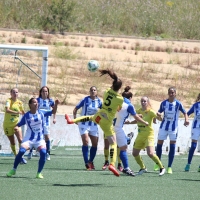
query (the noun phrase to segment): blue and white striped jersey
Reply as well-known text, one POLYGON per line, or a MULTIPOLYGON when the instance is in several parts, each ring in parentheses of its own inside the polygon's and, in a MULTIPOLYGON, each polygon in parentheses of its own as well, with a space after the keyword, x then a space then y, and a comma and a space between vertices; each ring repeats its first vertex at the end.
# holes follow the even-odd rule
MULTIPOLYGON (((55 104, 54 100, 50 98, 51 99, 43 99, 39 97, 37 98, 38 104, 38 109, 48 111, 52 110, 52 108, 55 104)), ((49 117, 45 117, 45 122, 47 126, 50 126, 50 117, 48 116, 49 117)))
POLYGON ((114 128, 122 128, 126 119, 128 118, 129 114, 133 115, 134 117, 136 114, 136 112, 134 107, 131 103, 129 99, 125 98, 124 97, 124 102, 123 102, 121 110, 116 113, 113 125, 116 127, 114 128))
POLYGON ((194 117, 193 121, 192 128, 200 128, 200 102, 195 102, 197 103, 194 103, 187 113, 188 115, 188 116, 192 114, 193 113, 194 113, 194 117))
MULTIPOLYGON (((102 103, 100 99, 97 96, 94 100, 89 97, 91 96, 88 96, 84 98, 76 105, 76 109, 78 109, 82 108, 81 115, 81 116, 92 115, 96 114, 97 111, 102 107, 102 103)), ((78 124, 80 124, 90 126, 97 126, 97 124, 91 121, 87 121, 89 122, 82 122, 78 124)))
POLYGON ((184 114, 186 114, 186 112, 181 102, 176 99, 171 103, 170 103, 168 99, 166 100, 164 100, 160 105, 160 107, 158 111, 159 112, 161 113, 164 112, 164 116, 160 126, 160 129, 168 131, 175 131, 177 129, 178 125, 179 111, 180 111, 184 114))
POLYGON ((20 121, 20 122, 16 125, 20 127, 26 124, 27 126, 26 134, 25 135, 23 139, 23 141, 31 140, 32 141, 39 141, 44 139, 44 134, 47 133, 47 127, 45 121, 44 122, 45 118, 44 116, 51 116, 52 112, 53 111, 43 111, 37 110, 35 114, 30 113, 30 111, 26 112, 20 121))

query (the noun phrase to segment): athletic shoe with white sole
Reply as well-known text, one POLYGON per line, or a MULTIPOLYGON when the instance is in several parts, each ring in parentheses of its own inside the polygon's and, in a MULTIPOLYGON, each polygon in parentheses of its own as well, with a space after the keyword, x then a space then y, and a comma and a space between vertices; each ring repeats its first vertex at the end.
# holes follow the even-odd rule
POLYGON ((166 170, 164 169, 166 168, 160 168, 160 171, 159 176, 160 176, 164 175, 166 170))
POLYGON ((49 162, 50 161, 50 157, 49 153, 47 153, 46 158, 49 162))
POLYGON ((172 173, 172 168, 170 167, 168 167, 167 172, 168 174, 172 174, 173 172, 172 173))
POLYGON ((29 152, 27 156, 28 159, 30 160, 32 157, 32 152, 29 152))
POLYGON ((103 164, 102 170, 106 170, 109 165, 109 161, 105 161, 104 166, 103 164))
POLYGON ((36 178, 41 179, 43 179, 44 178, 42 174, 41 173, 37 173, 36 178))
POLYGON ((127 169, 123 169, 123 171, 122 172, 127 175, 130 176, 135 176, 135 173, 129 168, 127 169))
POLYGON ((138 175, 142 175, 142 174, 147 172, 147 169, 145 167, 144 169, 140 169, 138 173, 138 175))
POLYGON ((22 156, 20 164, 27 164, 27 162, 22 156))

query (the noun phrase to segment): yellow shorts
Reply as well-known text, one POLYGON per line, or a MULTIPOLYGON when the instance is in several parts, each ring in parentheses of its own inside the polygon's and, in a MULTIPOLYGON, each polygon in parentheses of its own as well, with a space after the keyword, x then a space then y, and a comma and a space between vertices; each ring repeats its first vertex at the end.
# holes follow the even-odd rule
MULTIPOLYGON (((14 132, 14 127, 5 127, 3 126, 4 131, 5 135, 10 136, 14 135, 15 131, 14 132)), ((21 130, 21 128, 18 129, 21 130)))
POLYGON ((104 133, 104 138, 107 138, 109 136, 115 135, 113 124, 113 122, 107 119, 106 116, 102 115, 102 113, 97 113, 93 116, 92 120, 100 126, 104 133))
POLYGON ((138 136, 137 136, 133 146, 133 148, 138 149, 143 149, 147 147, 148 146, 152 146, 153 148, 154 144, 154 137, 152 136, 146 136, 148 137, 140 136, 138 133, 138 136))

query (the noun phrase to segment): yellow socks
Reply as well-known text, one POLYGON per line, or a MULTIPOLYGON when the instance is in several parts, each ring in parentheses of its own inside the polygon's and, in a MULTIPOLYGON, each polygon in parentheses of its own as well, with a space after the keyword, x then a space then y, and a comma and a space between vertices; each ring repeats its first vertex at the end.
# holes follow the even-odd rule
POLYGON ((104 149, 104 153, 105 161, 108 161, 109 159, 109 149, 104 149))
POLYGON ((141 169, 145 169, 146 168, 140 155, 139 155, 135 157, 136 162, 138 163, 141 169))
POLYGON ((16 150, 16 146, 14 145, 10 145, 11 148, 13 153, 14 153, 15 157, 17 155, 16 150))
POLYGON ((122 162, 120 158, 120 149, 121 148, 117 147, 117 153, 118 165, 119 163, 122 164, 122 162))
POLYGON ((154 154, 152 158, 151 158, 160 168, 164 168, 164 167, 161 162, 157 155, 154 154))
POLYGON ((111 163, 114 167, 115 165, 117 153, 117 144, 115 143, 111 144, 110 145, 110 165, 111 163))
POLYGON ((92 120, 92 116, 82 116, 77 118, 72 120, 74 123, 83 122, 84 122, 92 120))

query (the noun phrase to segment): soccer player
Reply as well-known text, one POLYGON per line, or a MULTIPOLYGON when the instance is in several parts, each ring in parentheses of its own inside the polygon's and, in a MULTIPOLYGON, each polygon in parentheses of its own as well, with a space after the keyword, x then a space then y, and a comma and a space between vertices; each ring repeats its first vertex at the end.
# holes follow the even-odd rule
MULTIPOLYGON (((19 117, 21 113, 22 115, 26 112, 24 112, 23 104, 18 98, 18 89, 16 88, 14 88, 10 90, 10 92, 11 98, 6 99, 5 112, 3 124, 3 127, 5 135, 7 136, 10 142, 10 146, 14 155, 16 156, 17 154, 16 150, 14 134, 16 136, 20 147, 20 145, 22 141, 22 133, 20 128, 19 131, 15 132, 14 128, 19 121, 19 117)), ((28 162, 23 158, 21 158, 21 164, 25 164, 28 162)))
MULTIPOLYGON (((192 125, 191 137, 192 143, 191 141, 191 146, 189 152, 188 158, 188 162, 186 166, 185 167, 185 171, 189 171, 190 169, 191 162, 197 145, 197 142, 200 136, 200 93, 199 93, 195 102, 191 107, 187 113, 188 115, 189 116, 194 113, 194 117, 192 125)), ((200 165, 198 171, 199 173, 200 171, 200 165)))
POLYGON ((105 92, 103 98, 103 102, 102 107, 95 115, 89 116, 84 116, 71 120, 67 114, 65 116, 66 119, 69 124, 73 123, 89 121, 89 120, 99 124, 109 142, 110 146, 110 164, 108 168, 109 170, 113 172, 114 175, 119 176, 119 172, 116 170, 115 166, 117 151, 116 137, 113 128, 113 120, 117 111, 121 109, 123 101, 123 98, 118 92, 122 85, 122 82, 114 72, 108 69, 106 70, 99 70, 100 72, 100 76, 107 74, 113 79, 113 82, 111 88, 108 88, 105 92))
MULTIPOLYGON (((79 131, 81 136, 82 142, 82 152, 85 164, 85 166, 87 170, 91 170, 95 169, 93 161, 96 155, 97 150, 99 131, 98 133, 98 128, 97 124, 91 121, 86 121, 88 122, 82 122, 78 123, 79 131), (92 146, 91 145, 90 152, 90 156, 88 160, 88 148, 89 138, 90 138, 92 146)), ((73 115, 74 119, 76 119, 77 111, 82 107, 81 116, 92 115, 96 114, 97 111, 102 107, 102 103, 100 99, 98 98, 97 93, 97 88, 93 85, 90 89, 90 95, 82 99, 76 106, 73 111, 73 115)))
POLYGON ((44 111, 38 110, 38 102, 36 98, 31 98, 29 101, 29 105, 30 111, 24 114, 24 115, 19 123, 14 128, 16 132, 19 132, 19 127, 20 127, 26 124, 27 125, 27 129, 20 148, 18 153, 15 159, 13 169, 9 171, 6 175, 10 177, 16 174, 16 170, 20 162, 22 157, 26 151, 27 150, 34 147, 36 149, 40 152, 40 158, 38 164, 38 170, 36 176, 36 178, 42 179, 44 177, 41 173, 42 170, 44 166, 46 159, 46 146, 44 138, 44 134, 48 132, 48 128, 46 125, 44 116, 50 116, 53 112, 55 115, 55 113, 57 109, 57 105, 59 102, 57 99, 53 110, 49 111, 44 111))
MULTIPOLYGON (((167 139, 167 136, 169 136, 170 142, 170 149, 168 157, 168 167, 167 172, 168 174, 172 174, 172 166, 171 168, 174 159, 175 153, 175 148, 178 132, 178 122, 179 114, 180 110, 183 114, 185 119, 184 125, 187 126, 189 125, 188 116, 181 102, 176 99, 176 88, 171 86, 168 90, 168 99, 167 99, 162 102, 161 101, 160 107, 158 111, 160 113, 164 112, 164 116, 159 129, 157 146, 156 151, 156 153, 160 160, 161 160, 163 142, 167 139)), ((154 169, 155 171, 159 170, 159 166, 155 164, 154 169)))
POLYGON ((131 100, 133 95, 129 90, 131 89, 130 86, 126 86, 122 95, 124 99, 124 101, 122 105, 122 108, 116 113, 116 117, 114 120, 114 129, 116 134, 117 144, 119 146, 120 150, 120 157, 122 161, 124 167, 123 172, 124 173, 131 176, 135 176, 134 172, 129 168, 128 158, 127 153, 127 137, 124 131, 123 127, 124 123, 130 114, 139 122, 145 127, 148 127, 149 123, 146 119, 144 120, 138 116, 133 105, 131 104, 131 100))
MULTIPOLYGON (((39 97, 37 98, 38 104, 38 109, 46 111, 48 111, 52 110, 55 104, 54 100, 50 98, 50 91, 48 87, 47 86, 43 86, 39 91, 39 97)), ((46 145, 47 149, 47 157, 46 157, 49 162, 50 158, 50 126, 50 116, 46 116, 48 117, 45 117, 45 122, 47 127, 47 131, 44 136, 45 136, 46 145)), ((53 114, 53 124, 57 123, 56 122, 56 114, 53 114)), ((28 159, 31 159, 32 155, 32 149, 31 149, 28 155, 28 159)))
POLYGON ((137 110, 138 115, 142 117, 143 119, 149 123, 149 126, 144 126, 141 122, 137 121, 133 121, 132 123, 137 123, 138 127, 138 134, 136 138, 134 143, 132 155, 133 155, 137 163, 139 164, 140 168, 138 175, 140 175, 146 172, 147 172, 147 170, 141 157, 139 154, 142 149, 146 148, 148 156, 158 165, 160 169, 160 173, 159 174, 160 176, 164 175, 165 171, 165 169, 157 155, 154 154, 154 132, 152 124, 153 124, 155 118, 161 121, 162 121, 161 114, 159 113, 156 114, 154 110, 152 109, 149 98, 145 96, 144 95, 141 99, 141 108, 137 110))

